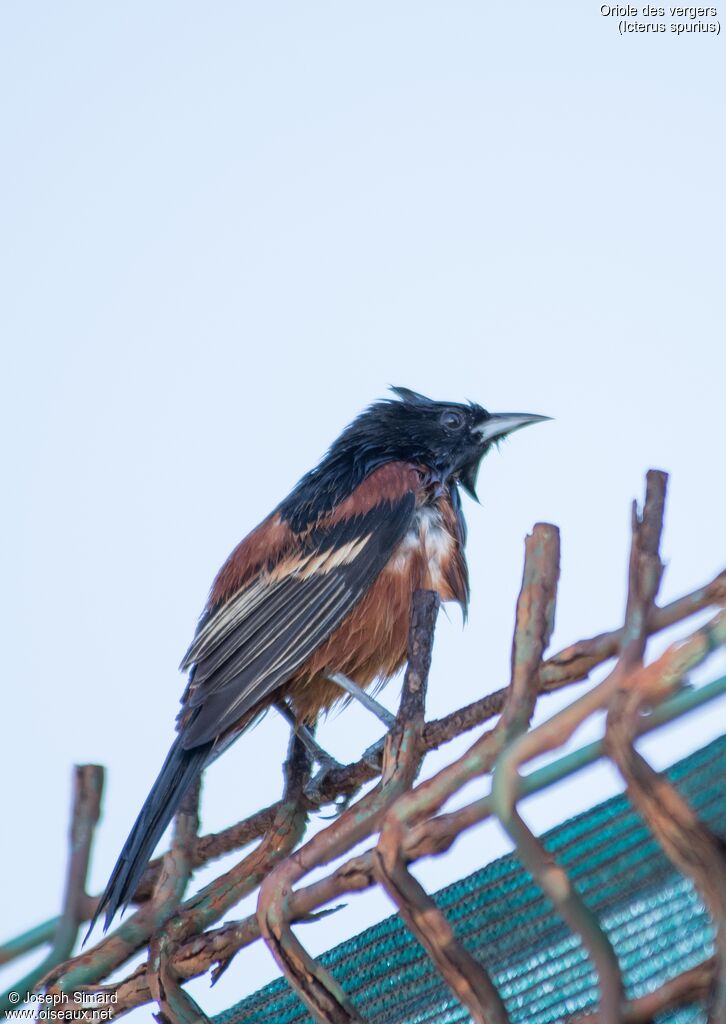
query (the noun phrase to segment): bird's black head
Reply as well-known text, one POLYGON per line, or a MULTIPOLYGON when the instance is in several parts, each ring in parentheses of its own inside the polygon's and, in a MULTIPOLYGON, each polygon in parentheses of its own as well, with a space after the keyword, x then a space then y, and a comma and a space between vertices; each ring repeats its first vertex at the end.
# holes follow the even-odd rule
POLYGON ((492 445, 516 430, 548 417, 520 413, 492 414, 476 403, 438 402, 403 387, 392 387, 398 398, 377 403, 364 412, 348 429, 352 440, 357 435, 366 446, 379 451, 383 449, 389 457, 426 465, 445 483, 459 483, 474 499, 477 474, 482 459, 492 445))
POLYGON ((459 484, 476 500, 475 486, 480 462, 491 446, 509 434, 527 425, 548 419, 544 416, 515 413, 492 414, 476 403, 437 402, 403 387, 391 387, 397 398, 376 402, 359 415, 343 432, 317 467, 305 476, 279 509, 300 526, 312 517, 315 509, 320 513, 344 498, 370 473, 384 463, 398 460, 428 467, 444 484, 459 484))

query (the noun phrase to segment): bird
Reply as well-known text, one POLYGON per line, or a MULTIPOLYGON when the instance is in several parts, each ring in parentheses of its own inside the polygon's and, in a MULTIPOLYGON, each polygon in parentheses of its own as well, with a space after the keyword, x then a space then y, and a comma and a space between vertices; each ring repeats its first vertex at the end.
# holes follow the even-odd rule
POLYGON ((188 674, 172 746, 125 843, 95 911, 88 933, 104 911, 106 931, 118 911, 127 907, 154 850, 184 796, 206 766, 272 707, 284 708, 299 728, 314 726, 320 716, 355 693, 388 682, 405 663, 412 598, 418 588, 435 590, 442 601, 458 602, 466 616, 470 590, 465 552, 466 532, 460 490, 477 500, 476 479, 483 457, 508 434, 550 417, 520 413, 491 413, 477 403, 435 401, 405 387, 391 387, 393 396, 373 402, 344 429, 318 464, 302 478, 270 514, 237 545, 218 572, 181 669, 188 674))

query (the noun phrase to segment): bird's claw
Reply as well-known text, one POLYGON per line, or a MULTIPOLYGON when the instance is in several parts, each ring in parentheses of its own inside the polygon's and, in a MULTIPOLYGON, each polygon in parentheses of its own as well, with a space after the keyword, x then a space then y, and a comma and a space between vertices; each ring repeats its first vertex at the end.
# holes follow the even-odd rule
MULTIPOLYGON (((306 789, 306 796, 313 802, 319 805, 330 804, 335 808, 332 815, 321 815, 322 820, 333 820, 341 815, 348 807, 353 795, 341 795, 331 801, 325 800, 323 795, 325 783, 331 773, 344 767, 333 756, 327 755, 325 759, 320 759, 321 769, 311 780, 306 789)), ((364 751, 360 758, 377 774, 381 773, 382 763, 382 757, 386 736, 383 736, 364 751)))
POLYGON ((330 775, 343 767, 336 759, 331 757, 321 765, 320 770, 311 780, 306 788, 305 793, 309 800, 320 806, 327 804, 334 806, 334 813, 330 815, 320 815, 325 820, 330 820, 336 818, 346 809, 350 802, 351 796, 338 796, 333 801, 324 799, 324 789, 325 783, 330 775))
POLYGON ((322 820, 330 821, 335 820, 340 817, 349 806, 351 797, 349 796, 340 796, 334 801, 333 805, 334 809, 332 814, 328 815, 319 815, 322 820))

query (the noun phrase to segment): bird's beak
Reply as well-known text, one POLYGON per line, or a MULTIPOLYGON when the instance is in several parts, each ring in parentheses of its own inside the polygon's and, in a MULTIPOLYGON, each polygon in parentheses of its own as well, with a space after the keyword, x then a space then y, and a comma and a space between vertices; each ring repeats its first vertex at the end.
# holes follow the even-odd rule
POLYGON ((535 414, 515 413, 500 413, 498 414, 490 414, 488 418, 478 425, 472 428, 472 432, 478 434, 483 444, 487 444, 504 437, 526 426, 551 419, 550 417, 535 414))
POLYGON ((550 417, 535 414, 513 413, 491 414, 482 422, 472 428, 472 432, 479 437, 481 446, 479 452, 462 467, 459 478, 461 485, 473 499, 479 501, 476 492, 476 481, 481 460, 487 446, 515 431, 532 424, 549 420, 550 417))

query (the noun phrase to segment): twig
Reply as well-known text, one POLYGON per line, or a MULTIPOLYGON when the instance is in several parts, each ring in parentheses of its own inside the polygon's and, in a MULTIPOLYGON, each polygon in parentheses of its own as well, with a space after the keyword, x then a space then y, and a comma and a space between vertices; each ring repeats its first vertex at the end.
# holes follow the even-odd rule
POLYGON ((259 846, 235 866, 196 894, 181 907, 178 915, 167 923, 165 929, 177 943, 206 928, 222 917, 245 896, 256 889, 274 866, 291 852, 303 836, 307 823, 304 796, 304 787, 309 777, 310 765, 305 749, 293 732, 291 737, 284 769, 285 782, 284 795, 274 821, 259 846))
POLYGON ((663 471, 649 470, 646 477, 646 494, 642 518, 638 518, 637 505, 633 501, 632 512, 632 540, 628 579, 628 587, 624 631, 619 655, 618 672, 622 678, 634 668, 641 665, 648 635, 647 624, 650 618, 663 573, 663 565, 659 555, 668 477, 663 471))
MULTIPOLYGON (((714 990, 708 1018, 714 1024, 726 1021, 726 847, 723 841, 701 822, 686 801, 666 779, 659 775, 633 747, 643 706, 654 699, 653 681, 655 674, 652 670, 635 678, 630 688, 619 690, 613 697, 609 710, 605 742, 608 753, 617 766, 626 784, 628 796, 669 858, 681 872, 691 878, 702 897, 716 927, 716 966, 714 972, 714 990)), ((659 659, 661 687, 656 699, 663 699, 680 681, 681 675, 668 663, 677 660, 682 665, 688 662, 687 653, 676 647, 659 659)), ((726 613, 722 613, 699 631, 698 640, 702 640, 707 651, 726 642, 726 613)), ((702 646, 691 638, 690 648, 702 646)))
MULTIPOLYGON (((622 627, 575 643, 552 656, 543 663, 540 674, 540 689, 543 694, 586 680, 592 670, 617 655, 626 632, 622 627)), ((508 690, 504 688, 487 695, 479 700, 440 719, 427 724, 424 734, 427 750, 433 749, 466 731, 483 723, 501 713, 508 690)), ((726 570, 723 570, 709 583, 662 607, 653 609, 648 620, 648 634, 653 635, 715 604, 723 604, 726 599, 726 570)))
MULTIPOLYGON (((184 904, 177 915, 168 922, 164 929, 176 949, 186 939, 203 931, 218 920, 247 894, 255 890, 276 864, 289 854, 303 837, 307 823, 307 813, 304 808, 304 788, 309 778, 310 764, 304 746, 293 731, 284 768, 285 784, 283 800, 270 829, 258 847, 220 878, 216 879, 184 904)), ((217 980, 227 965, 220 965, 214 973, 213 982, 217 980)))
MULTIPOLYGON (((193 856, 193 868, 198 868, 229 853, 239 850, 267 833, 272 826, 284 800, 279 800, 218 833, 212 833, 198 837, 193 856)), ((142 903, 150 897, 157 880, 163 857, 157 857, 150 861, 133 896, 133 902, 142 903)))
POLYGON ((514 741, 499 759, 492 783, 492 796, 495 812, 516 845, 520 858, 571 928, 579 934, 595 965, 600 983, 600 1011, 603 1024, 620 1024, 623 999, 623 988, 620 968, 612 946, 597 919, 584 902, 562 867, 558 865, 521 817, 516 808, 519 782, 519 770, 526 761, 564 742, 585 717, 606 704, 626 674, 640 663, 647 634, 647 624, 662 572, 658 549, 662 526, 667 475, 650 470, 647 477, 646 498, 641 521, 633 507, 628 597, 620 658, 611 676, 593 690, 542 726, 514 741))
POLYGON ((175 945, 163 929, 150 940, 148 963, 148 978, 151 994, 160 1011, 153 1015, 158 1024, 211 1024, 209 1019, 196 1002, 180 985, 172 964, 172 957, 175 950, 175 945))
POLYGON ((386 813, 377 847, 373 852, 374 873, 396 904, 406 924, 428 952, 457 998, 465 1005, 478 1024, 504 1024, 508 1019, 504 1004, 484 967, 458 942, 446 917, 408 869, 404 851, 405 833, 413 822, 438 810, 442 802, 476 771, 483 773, 490 770, 496 755, 509 738, 527 728, 537 698, 538 678, 542 655, 552 633, 559 566, 559 534, 555 527, 538 523, 525 543, 525 562, 522 587, 518 600, 516 625, 512 653, 512 678, 501 718, 497 726, 475 745, 449 769, 399 798, 386 813), (446 784, 442 785, 441 775, 446 775, 446 784))
POLYGON ((79 992, 108 974, 127 959, 137 949, 144 945, 175 911, 186 887, 191 871, 191 855, 198 827, 199 782, 187 792, 176 815, 171 850, 164 856, 161 873, 152 898, 114 932, 95 947, 55 968, 38 982, 36 987, 45 989, 49 994, 79 992))
MULTIPOLYGON (((183 991, 177 982, 170 961, 170 954, 174 949, 163 924, 150 938, 147 965, 150 989, 160 1011, 154 1016, 159 1024, 209 1024, 208 1020, 193 999, 183 991)), ((166 893, 162 893, 162 881, 152 899, 160 903, 178 902, 191 872, 191 861, 199 822, 198 813, 200 790, 200 783, 198 779, 189 792, 185 795, 177 815, 175 837, 180 863, 175 864, 169 874, 166 893), (187 877, 182 886, 179 875, 187 877)))
POLYGON ((62 910, 55 933, 52 946, 44 960, 7 992, 0 996, 0 1011, 9 1009, 14 1005, 10 1000, 10 993, 20 993, 22 997, 33 989, 41 977, 58 962, 67 958, 73 949, 83 917, 86 883, 91 849, 95 828, 99 818, 104 779, 104 769, 97 765, 76 765, 73 772, 73 790, 69 844, 69 855, 62 910))
POLYGON ((439 603, 437 593, 419 590, 413 597, 408 663, 397 721, 386 742, 382 780, 378 787, 341 815, 339 819, 311 839, 292 856, 276 867, 261 886, 257 915, 261 933, 282 971, 314 1017, 325 1024, 347 1024, 361 1020, 354 1006, 340 986, 322 966, 308 954, 291 929, 290 898, 294 884, 313 868, 326 864, 351 848, 371 833, 392 801, 412 784, 423 756, 421 740, 423 730, 425 696, 435 621, 439 603))
MULTIPOLYGON (((114 933, 75 959, 59 966, 47 981, 69 974, 75 990, 86 990, 97 983, 109 973, 109 961, 116 967, 136 950, 143 947, 151 934, 161 926, 163 917, 168 918, 165 925, 168 941, 162 952, 167 951, 173 943, 174 948, 189 935, 208 927, 221 917, 246 894, 256 889, 273 864, 292 850, 304 833, 307 817, 303 808, 302 791, 308 772, 307 760, 301 746, 291 744, 289 756, 285 764, 286 789, 270 828, 261 844, 237 865, 196 894, 177 909, 178 898, 171 909, 172 916, 165 911, 157 917, 158 924, 154 927, 147 912, 151 904, 146 904, 114 933)), ((167 971, 167 990, 170 983, 167 971)))

